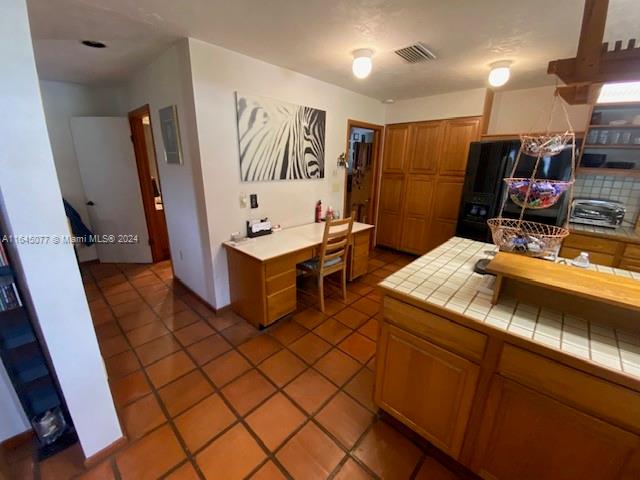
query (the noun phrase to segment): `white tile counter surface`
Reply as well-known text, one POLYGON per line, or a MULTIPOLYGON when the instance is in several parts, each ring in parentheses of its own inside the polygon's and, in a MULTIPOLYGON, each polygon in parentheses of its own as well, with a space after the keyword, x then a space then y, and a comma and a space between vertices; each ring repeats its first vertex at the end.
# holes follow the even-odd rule
MULTIPOLYGON (((253 257, 261 261, 265 261, 276 257, 320 244, 323 238, 325 223, 314 223, 283 229, 264 236, 244 240, 239 242, 228 241, 223 243, 228 246, 253 257)), ((357 233, 373 228, 373 225, 363 224, 365 223, 354 222, 353 226, 352 233, 357 233)))
MULTIPOLYGON (((477 290, 486 283, 485 276, 475 273, 473 267, 476 261, 487 256, 484 251, 497 249, 494 245, 455 237, 444 244, 421 257, 385 279, 380 286, 457 313, 474 320, 528 339, 532 341, 626 374, 640 378, 640 332, 628 332, 605 325, 586 321, 581 318, 535 305, 535 299, 530 303, 524 303, 508 297, 500 300, 496 305, 491 305, 491 294, 477 290)), ((592 265, 592 269, 599 271, 627 277, 640 281, 640 274, 610 267, 592 265)))

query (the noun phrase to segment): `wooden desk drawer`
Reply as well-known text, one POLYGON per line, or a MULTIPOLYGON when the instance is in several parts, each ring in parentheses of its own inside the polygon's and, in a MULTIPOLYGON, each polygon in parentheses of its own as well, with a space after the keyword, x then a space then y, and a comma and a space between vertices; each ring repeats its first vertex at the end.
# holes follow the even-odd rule
POLYGON ((267 295, 271 295, 296 285, 296 270, 292 269, 271 277, 266 280, 266 291, 267 295))
POLYGON ((481 360, 484 354, 486 339, 485 335, 455 323, 447 319, 425 311, 385 295, 383 309, 384 319, 389 321, 412 333, 423 337, 451 351, 456 352, 466 357, 477 361, 481 360))
POLYGON ((280 274, 291 269, 295 270, 296 264, 309 259, 313 257, 313 248, 308 248, 299 251, 284 255, 268 261, 265 264, 265 274, 267 278, 280 274))
POLYGON ((366 232, 361 232, 354 235, 354 244, 359 246, 360 245, 366 245, 368 251, 369 239, 369 233, 368 231, 366 232))
POLYGON ((578 256, 582 251, 586 251, 589 253, 590 261, 593 263, 606 266, 613 266, 615 262, 615 256, 610 254, 601 253, 587 249, 571 248, 563 246, 560 252, 560 256, 568 259, 572 259, 578 256))
POLYGON ((626 258, 626 257, 621 259, 619 266, 619 268, 626 270, 637 272, 640 272, 640 259, 630 258, 626 258))
POLYGON ((510 345, 505 345, 498 367, 499 372, 504 376, 583 410, 640 433, 640 393, 631 390, 563 365, 557 362, 510 345))
POLYGON ((295 310, 296 306, 296 287, 295 284, 293 286, 267 297, 267 316, 269 323, 270 323, 295 310))
POLYGON ((353 279, 359 276, 363 275, 367 273, 368 265, 368 255, 364 255, 352 258, 350 279, 353 279))
POLYGON ((619 246, 618 242, 601 238, 581 235, 571 234, 563 241, 563 246, 586 251, 615 255, 619 246))
POLYGON ((640 259, 640 245, 631 244, 627 244, 625 249, 624 252, 624 257, 631 257, 636 259, 640 259))

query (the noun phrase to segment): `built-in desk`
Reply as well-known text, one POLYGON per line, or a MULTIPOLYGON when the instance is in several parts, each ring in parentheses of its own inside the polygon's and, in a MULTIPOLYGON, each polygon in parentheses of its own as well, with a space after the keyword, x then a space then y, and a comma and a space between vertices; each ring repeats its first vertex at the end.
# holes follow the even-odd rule
MULTIPOLYGON (((279 231, 272 234, 240 242, 225 241, 228 262, 231 304, 233 311, 257 326, 267 326, 296 309, 296 265, 318 255, 324 232, 324 223, 313 223, 279 231)), ((371 225, 355 222, 353 226, 351 244, 347 261, 347 279, 352 280, 366 273, 368 265, 371 225)))

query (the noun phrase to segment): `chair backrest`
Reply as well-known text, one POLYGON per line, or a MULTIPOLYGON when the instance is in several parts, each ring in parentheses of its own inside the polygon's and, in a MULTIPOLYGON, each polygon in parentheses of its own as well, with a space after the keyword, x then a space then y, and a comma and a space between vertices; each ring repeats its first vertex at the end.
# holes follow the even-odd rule
POLYGON ((330 220, 326 221, 319 259, 320 260, 319 267, 321 271, 325 268, 326 262, 336 258, 341 258, 344 262, 346 259, 346 251, 349 244, 353 225, 353 216, 340 220, 330 220))

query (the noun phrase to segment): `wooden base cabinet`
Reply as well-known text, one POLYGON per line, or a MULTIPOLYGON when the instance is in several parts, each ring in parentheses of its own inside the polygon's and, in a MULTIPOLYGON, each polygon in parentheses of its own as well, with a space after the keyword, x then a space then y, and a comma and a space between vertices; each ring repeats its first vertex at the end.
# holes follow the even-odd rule
POLYGON ((485 479, 508 480, 640 479, 640 382, 626 382, 588 362, 581 363, 574 357, 562 359, 556 351, 549 357, 547 351, 521 337, 502 332, 431 305, 425 306, 415 298, 385 291, 376 359, 375 403, 382 409, 409 427, 443 451, 485 479))
POLYGON ((640 478, 640 437, 634 434, 618 428, 496 374, 492 381, 472 463, 472 469, 485 479, 564 480, 585 479, 596 480, 635 479, 640 478))
POLYGON ((571 233, 563 242, 560 252, 560 256, 571 259, 574 258, 584 251, 588 252, 592 263, 608 266, 616 267, 637 272, 640 272, 640 245, 612 239, 606 239, 588 235, 571 233))
POLYGON ((473 363, 457 355, 393 326, 385 326, 381 331, 379 356, 377 360, 378 378, 383 380, 376 385, 375 395, 377 403, 388 412, 409 426, 443 451, 456 458, 460 451, 478 379, 479 367, 473 363))

